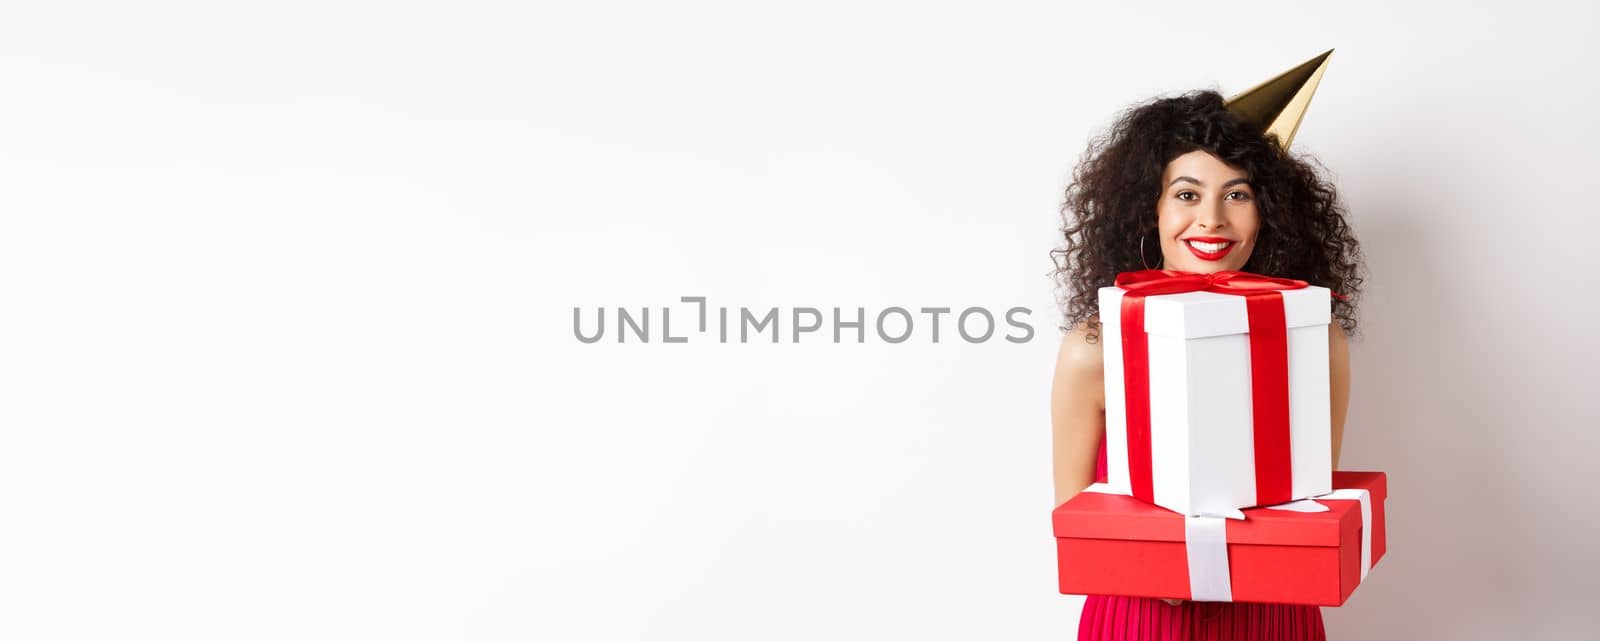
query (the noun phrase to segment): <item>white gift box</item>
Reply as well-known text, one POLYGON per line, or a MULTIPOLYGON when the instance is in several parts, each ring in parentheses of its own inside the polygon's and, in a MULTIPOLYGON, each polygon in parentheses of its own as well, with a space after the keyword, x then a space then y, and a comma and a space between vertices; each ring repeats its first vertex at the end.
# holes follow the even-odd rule
MULTIPOLYGON (((1260 504, 1257 499, 1251 347, 1246 300, 1244 296, 1200 291, 1145 297, 1144 322, 1148 348, 1151 483, 1152 503, 1188 515, 1226 515, 1260 504)), ((1289 427, 1290 501, 1331 492, 1330 392, 1328 355, 1331 302, 1329 289, 1315 286, 1281 291, 1286 327, 1289 427)), ((1107 286, 1099 290, 1101 336, 1104 352, 1105 410, 1108 480, 1111 491, 1133 495, 1129 461, 1121 312, 1125 289, 1107 286)))

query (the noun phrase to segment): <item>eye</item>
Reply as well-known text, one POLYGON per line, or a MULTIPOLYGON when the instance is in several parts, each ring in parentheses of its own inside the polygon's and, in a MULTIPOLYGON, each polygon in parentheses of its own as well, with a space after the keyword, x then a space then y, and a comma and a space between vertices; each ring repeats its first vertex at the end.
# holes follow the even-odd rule
POLYGON ((1196 193, 1192 191, 1184 190, 1175 195, 1180 200, 1191 200, 1199 197, 1196 193))
POLYGON ((1227 196, 1227 198, 1235 200, 1249 200, 1251 197, 1249 193, 1241 190, 1231 191, 1227 196))

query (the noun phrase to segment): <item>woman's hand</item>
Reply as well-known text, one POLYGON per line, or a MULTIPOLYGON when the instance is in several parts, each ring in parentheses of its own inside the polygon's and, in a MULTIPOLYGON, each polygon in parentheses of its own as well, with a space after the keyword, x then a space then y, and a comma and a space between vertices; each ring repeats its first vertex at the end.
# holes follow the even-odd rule
POLYGON ((1171 606, 1179 606, 1184 602, 1180 599, 1163 599, 1161 600, 1171 606))

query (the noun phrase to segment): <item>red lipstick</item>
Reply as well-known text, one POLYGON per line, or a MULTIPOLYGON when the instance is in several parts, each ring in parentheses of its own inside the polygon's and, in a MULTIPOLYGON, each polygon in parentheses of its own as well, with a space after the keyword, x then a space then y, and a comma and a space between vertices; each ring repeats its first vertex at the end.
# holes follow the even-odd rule
POLYGON ((1190 237, 1179 240, 1197 258, 1208 261, 1217 261, 1222 259, 1237 245, 1237 241, 1230 239, 1218 237, 1190 237), (1214 251, 1207 251, 1195 246, 1191 241, 1222 246, 1214 251))

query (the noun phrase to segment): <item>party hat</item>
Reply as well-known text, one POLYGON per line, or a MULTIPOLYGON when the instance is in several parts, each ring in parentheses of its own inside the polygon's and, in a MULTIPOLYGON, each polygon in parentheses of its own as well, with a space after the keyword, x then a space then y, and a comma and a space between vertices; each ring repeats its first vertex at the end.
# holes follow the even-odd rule
POLYGON ((1264 135, 1274 135, 1281 149, 1287 150, 1301 122, 1334 50, 1330 50, 1256 86, 1226 100, 1225 105, 1228 110, 1260 128, 1264 135))

